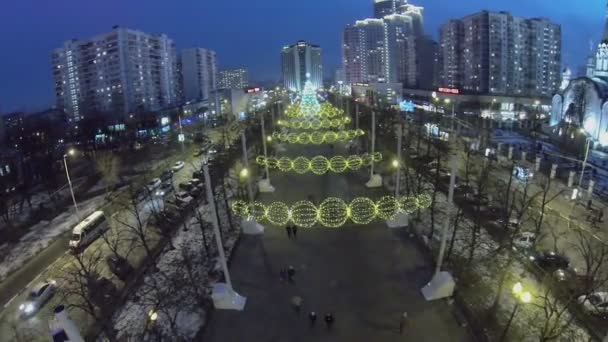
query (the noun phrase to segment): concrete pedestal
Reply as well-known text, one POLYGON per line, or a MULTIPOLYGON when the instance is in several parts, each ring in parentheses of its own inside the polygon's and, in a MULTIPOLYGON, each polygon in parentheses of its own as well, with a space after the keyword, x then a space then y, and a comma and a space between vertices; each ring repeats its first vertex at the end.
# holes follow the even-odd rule
POLYGON ((264 226, 261 225, 257 223, 257 221, 253 218, 249 218, 251 219, 243 219, 241 222, 241 226, 243 233, 243 234, 252 235, 256 235, 263 234, 264 232, 264 226))
POLYGON ((247 299, 234 291, 228 284, 222 283, 217 283, 213 285, 211 297, 213 301, 215 309, 232 310, 236 310, 241 311, 244 309, 247 299))
POLYGON ((378 174, 374 174, 370 179, 365 185, 369 188, 374 188, 381 187, 382 185, 382 177, 378 174))
POLYGON ((386 221, 386 224, 388 228, 400 228, 407 227, 409 224, 408 216, 405 212, 400 212, 391 220, 386 221))
POLYGON ((268 179, 263 179, 258 182, 258 184, 259 192, 264 193, 270 193, 275 192, 275 188, 273 187, 268 179))
POLYGON ((421 291, 427 301, 430 301, 443 298, 450 297, 452 296, 455 287, 455 283, 453 278, 450 273, 443 271, 445 272, 440 272, 435 275, 428 284, 423 287, 421 291))

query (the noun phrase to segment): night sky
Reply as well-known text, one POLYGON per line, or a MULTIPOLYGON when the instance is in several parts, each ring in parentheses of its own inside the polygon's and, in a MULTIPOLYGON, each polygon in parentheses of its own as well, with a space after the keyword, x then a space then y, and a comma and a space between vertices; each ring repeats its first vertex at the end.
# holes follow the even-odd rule
MULTIPOLYGON (((105 0, 101 1, 65 0, 13 0, 3 2, 0 6, 0 94, 0 112, 38 109, 54 103, 50 62, 51 50, 70 38, 86 38, 108 31, 115 24, 148 32, 168 34, 176 42, 178 49, 195 46, 216 49, 221 67, 245 66, 250 69, 252 80, 278 80, 280 76, 279 52, 282 46, 303 39, 322 45, 325 70, 328 76, 340 63, 341 32, 345 25, 372 15, 372 0, 266 0, 256 1, 234 0, 105 0)), ((509 11, 516 15, 531 17, 545 16, 562 25, 564 47, 562 60, 575 71, 581 66, 589 50, 589 40, 599 41, 603 29, 605 2, 601 0, 411 0, 413 4, 425 6, 425 30, 437 38, 439 26, 451 18, 457 18, 484 9, 509 11)))

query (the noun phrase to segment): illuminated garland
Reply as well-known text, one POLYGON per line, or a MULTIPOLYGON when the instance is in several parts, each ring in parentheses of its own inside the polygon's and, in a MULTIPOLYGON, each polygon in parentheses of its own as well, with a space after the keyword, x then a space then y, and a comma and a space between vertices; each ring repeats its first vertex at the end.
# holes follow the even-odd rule
POLYGON ((286 121, 282 120, 277 121, 278 125, 289 128, 295 129, 314 130, 334 128, 340 127, 351 122, 353 120, 348 117, 341 117, 343 118, 329 119, 294 119, 286 121))
POLYGON ((410 214, 419 209, 429 208, 433 199, 427 194, 422 194, 417 196, 396 198, 392 196, 385 196, 376 201, 365 197, 356 198, 347 204, 344 200, 333 197, 325 199, 318 207, 310 201, 299 201, 290 206, 283 202, 273 202, 267 205, 257 202, 249 203, 245 201, 235 201, 232 206, 235 215, 242 217, 253 217, 259 222, 266 220, 274 225, 283 226, 290 222, 298 226, 308 228, 320 224, 326 227, 336 228, 344 225, 349 220, 356 224, 368 224, 377 219, 391 220, 400 212, 410 214))
POLYGON ((343 142, 351 140, 361 136, 366 135, 364 131, 360 129, 356 130, 351 130, 335 132, 331 131, 319 131, 312 133, 281 133, 275 132, 272 134, 272 138, 282 142, 287 142, 291 144, 315 144, 317 145, 327 143, 329 144, 337 142, 343 142))
POLYGON ((305 116, 316 116, 319 112, 321 108, 317 98, 317 93, 315 88, 310 80, 307 80, 302 91, 302 95, 300 105, 300 113, 305 116))
POLYGON ((288 107, 285 112, 285 116, 292 118, 308 118, 312 117, 325 119, 329 119, 338 117, 344 115, 344 111, 340 109, 335 107, 329 103, 321 103, 319 110, 316 115, 312 116, 304 114, 306 113, 301 109, 301 104, 297 103, 289 106, 288 107))
POLYGON ((285 157, 279 158, 258 156, 255 161, 262 166, 267 166, 272 169, 278 169, 283 172, 295 171, 300 174, 311 172, 317 175, 322 175, 330 171, 336 173, 341 173, 350 170, 357 170, 364 166, 369 166, 372 162, 378 162, 382 160, 382 154, 377 152, 372 155, 366 153, 361 156, 353 155, 347 157, 341 156, 335 156, 330 159, 323 156, 316 156, 311 159, 302 156, 292 159, 285 157))

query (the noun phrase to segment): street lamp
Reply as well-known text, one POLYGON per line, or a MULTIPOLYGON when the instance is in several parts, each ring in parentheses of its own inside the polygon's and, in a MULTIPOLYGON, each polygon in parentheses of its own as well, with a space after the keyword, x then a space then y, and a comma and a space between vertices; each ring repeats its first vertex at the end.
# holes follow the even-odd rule
POLYGON ((581 173, 579 179, 578 187, 582 187, 582 183, 586 166, 588 158, 590 148, 590 144, 591 140, 586 134, 584 129, 582 128, 581 127, 580 132, 585 135, 586 143, 585 152, 585 156, 583 161, 581 173))
POLYGON ((66 175, 71 195, 76 214, 79 219, 81 219, 80 214, 77 203, 75 197, 71 180, 69 172, 67 163, 67 159, 68 155, 70 156, 74 156, 76 152, 74 149, 70 149, 67 153, 63 155, 64 169, 65 167, 66 175))
POLYGON ((499 341, 504 341, 506 337, 508 331, 516 313, 521 303, 526 304, 531 303, 532 297, 530 292, 524 290, 523 286, 521 282, 517 282, 513 287, 512 292, 516 300, 516 304, 515 304, 508 321, 502 334, 499 341))

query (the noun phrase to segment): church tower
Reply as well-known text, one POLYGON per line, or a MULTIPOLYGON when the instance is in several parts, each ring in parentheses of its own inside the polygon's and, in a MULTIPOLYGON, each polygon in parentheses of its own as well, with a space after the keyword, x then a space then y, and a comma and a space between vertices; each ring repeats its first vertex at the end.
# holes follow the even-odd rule
POLYGON ((608 77, 608 5, 607 3, 606 20, 605 27, 602 39, 598 47, 596 54, 595 63, 596 61, 594 76, 604 77, 608 77))

